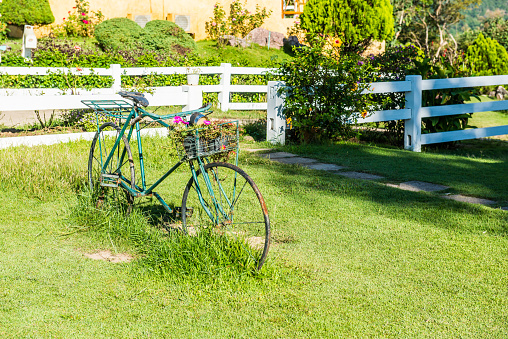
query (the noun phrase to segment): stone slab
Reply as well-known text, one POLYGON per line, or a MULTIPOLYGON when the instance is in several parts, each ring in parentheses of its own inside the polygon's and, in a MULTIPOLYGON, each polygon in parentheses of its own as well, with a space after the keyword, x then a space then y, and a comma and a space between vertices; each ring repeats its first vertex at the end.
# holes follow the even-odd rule
POLYGON ((430 192, 445 190, 449 188, 450 187, 446 186, 435 184, 419 181, 407 181, 409 182, 404 182, 399 185, 399 189, 417 192, 421 191, 430 192))
POLYGON ((313 159, 308 158, 296 157, 293 157, 289 158, 276 158, 271 160, 281 163, 288 164, 295 164, 300 165, 312 163, 316 163, 317 161, 313 159))
POLYGON ((333 164, 317 163, 310 163, 308 164, 303 164, 303 166, 308 168, 316 170, 333 171, 337 171, 345 168, 345 167, 333 164))
POLYGON ((384 177, 367 173, 357 172, 352 171, 349 171, 345 172, 336 172, 333 174, 335 174, 346 177, 355 179, 374 180, 383 179, 384 177))
POLYGON ((396 188, 400 188, 399 185, 390 183, 386 183, 385 185, 389 187, 396 188))
POLYGON ((494 204, 497 202, 491 200, 478 198, 461 195, 446 195, 442 197, 448 199, 449 199, 457 201, 471 203, 475 204, 490 205, 494 204))
POLYGON ((508 211, 508 206, 504 207, 501 207, 502 210, 504 210, 508 211))
POLYGON ((295 154, 284 152, 276 152, 274 153, 270 153, 260 154, 261 157, 269 159, 275 159, 286 158, 297 157, 297 155, 295 154))

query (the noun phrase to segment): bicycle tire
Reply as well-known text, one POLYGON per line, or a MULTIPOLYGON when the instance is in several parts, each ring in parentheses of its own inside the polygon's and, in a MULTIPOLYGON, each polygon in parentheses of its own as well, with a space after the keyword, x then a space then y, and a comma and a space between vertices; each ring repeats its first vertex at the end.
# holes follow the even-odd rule
POLYGON ((194 177, 190 179, 185 188, 182 200, 181 212, 182 218, 182 227, 187 234, 198 232, 200 228, 213 227, 220 230, 222 234, 228 234, 241 241, 242 245, 254 262, 257 270, 261 269, 266 259, 270 245, 270 223, 266 204, 256 184, 243 170, 233 164, 221 162, 214 162, 206 165, 202 168, 209 175, 212 192, 206 187, 205 179, 201 171, 197 171, 197 186, 194 177), (212 193, 216 196, 218 208, 214 208, 212 193), (199 200, 198 189, 202 192, 203 202, 199 200), (211 212, 212 218, 205 212, 205 206, 211 212), (188 216, 188 211, 192 210, 192 216, 188 216), (221 213, 220 208, 228 215, 221 213))
POLYGON ((89 185, 96 208, 113 203, 124 209, 127 214, 131 213, 134 198, 130 193, 119 185, 115 187, 101 186, 101 175, 104 173, 110 175, 118 175, 120 181, 122 181, 132 188, 135 189, 135 171, 133 158, 129 143, 125 135, 122 136, 123 147, 119 144, 107 167, 103 171, 101 159, 106 159, 121 131, 120 127, 112 122, 106 122, 100 126, 92 141, 88 162, 88 177, 89 185), (119 189, 125 192, 125 201, 121 196, 119 189), (119 161, 125 149, 125 154, 122 163, 119 161))

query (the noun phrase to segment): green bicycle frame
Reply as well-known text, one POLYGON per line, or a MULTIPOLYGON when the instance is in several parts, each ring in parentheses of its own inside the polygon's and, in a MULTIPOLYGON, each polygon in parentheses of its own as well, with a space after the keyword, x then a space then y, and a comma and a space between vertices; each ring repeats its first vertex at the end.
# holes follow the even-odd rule
MULTIPOLYGON (((170 128, 172 126, 162 120, 170 119, 176 116, 182 116, 182 114, 172 114, 160 116, 147 112, 141 108, 133 105, 132 108, 127 116, 122 116, 117 118, 125 121, 121 129, 116 138, 114 145, 104 160, 102 155, 103 141, 99 137, 99 145, 101 157, 101 173, 105 174, 108 167, 123 137, 127 133, 126 137, 129 144, 135 132, 139 158, 139 165, 141 177, 141 187, 135 184, 133 189, 130 180, 123 175, 120 170, 126 155, 125 147, 112 173, 118 173, 120 180, 119 185, 130 194, 135 197, 149 196, 154 195, 169 213, 173 212, 159 194, 153 191, 153 190, 187 160, 180 160, 150 186, 147 188, 144 164, 143 150, 141 138, 141 130, 139 122, 143 117, 148 117, 165 127, 170 128)), ((198 173, 192 161, 188 161, 199 199, 202 206, 207 214, 214 223, 220 220, 214 220, 214 214, 207 206, 203 198, 202 190, 206 188, 212 199, 212 206, 218 219, 221 214, 225 220, 230 219, 232 215, 228 215, 217 201, 208 173, 204 170, 204 166, 209 162, 207 157, 196 157, 199 171, 203 178, 206 187, 200 187, 198 180, 198 173)), ((233 194, 233 198, 231 202, 220 185, 219 186, 222 192, 218 193, 223 195, 231 209, 234 207, 236 191, 236 185, 233 194)), ((184 112, 186 116, 196 112, 204 111, 205 109, 184 112)), ((97 131, 99 132, 100 125, 97 114, 97 131)), ((238 146, 236 156, 235 162, 238 163, 238 146)), ((238 127, 236 136, 238 141, 238 127)), ((215 176, 214 180, 218 180, 215 176)))

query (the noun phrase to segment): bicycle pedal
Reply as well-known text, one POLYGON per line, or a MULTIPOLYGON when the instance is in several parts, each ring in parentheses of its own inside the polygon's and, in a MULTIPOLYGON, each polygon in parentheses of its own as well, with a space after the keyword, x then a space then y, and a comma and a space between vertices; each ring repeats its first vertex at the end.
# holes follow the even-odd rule
MULTIPOLYGON (((192 217, 193 213, 193 208, 190 208, 190 207, 186 209, 186 218, 188 218, 192 217)), ((177 218, 181 217, 181 207, 175 207, 175 215, 177 218)))
POLYGON ((102 173, 100 179, 100 185, 103 187, 112 187, 116 188, 118 187, 120 182, 120 178, 118 174, 108 174, 102 173))

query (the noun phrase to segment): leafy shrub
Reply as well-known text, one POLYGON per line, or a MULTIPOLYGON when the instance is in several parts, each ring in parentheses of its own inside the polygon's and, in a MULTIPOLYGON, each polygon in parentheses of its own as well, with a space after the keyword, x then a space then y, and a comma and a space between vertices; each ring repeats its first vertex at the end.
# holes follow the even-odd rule
MULTIPOLYGON (((422 79, 439 79, 465 77, 470 76, 469 71, 456 64, 452 64, 442 57, 438 62, 434 62, 429 58, 425 58, 421 61, 415 61, 415 68, 411 70, 411 74, 418 74, 422 75, 422 79)), ((470 100, 471 96, 475 96, 477 91, 470 88, 463 88, 459 89, 449 89, 426 91, 422 92, 422 103, 424 107, 460 104, 470 100)), ((473 115, 469 114, 460 114, 458 115, 444 116, 425 118, 422 119, 422 133, 431 133, 461 130, 467 127, 468 120, 473 115)))
POLYGON ((457 38, 458 50, 462 51, 466 51, 469 46, 472 45, 478 36, 480 32, 480 30, 473 30, 469 29, 461 33, 457 38))
POLYGON ((106 49, 118 50, 123 49, 136 49, 142 46, 141 40, 143 33, 143 29, 136 23, 134 21, 127 18, 115 18, 106 20, 95 27, 95 37, 101 46, 106 49))
MULTIPOLYGON (((376 56, 372 55, 368 56, 367 60, 370 64, 380 81, 400 81, 405 80, 405 76, 413 73, 416 66, 414 62, 423 60, 424 54, 422 50, 411 44, 406 46, 400 46, 388 47, 384 53, 376 56)), ((375 102, 375 110, 390 110, 403 108, 405 104, 405 93, 386 93, 373 95, 372 97, 375 102)), ((387 129, 387 137, 389 142, 393 144, 401 144, 403 141, 404 125, 404 121, 400 120, 393 120, 384 123, 384 128, 387 129)), ((370 81, 375 81, 375 79, 370 79, 370 81)))
POLYGON ((100 10, 96 12, 90 12, 88 0, 75 0, 75 5, 72 11, 68 11, 68 17, 63 19, 63 23, 52 28, 52 32, 57 36, 63 36, 76 37, 81 36, 86 37, 90 37, 94 35, 95 26, 99 24, 104 20, 104 16, 100 10))
POLYGON ((468 62, 470 66, 472 74, 477 76, 490 75, 495 75, 508 74, 508 54, 505 48, 498 43, 497 41, 487 37, 480 33, 474 43, 468 47, 466 54, 468 62))
POLYGON ((0 13, 2 13, 2 20, 10 24, 19 25, 42 25, 49 24, 54 22, 54 17, 49 4, 49 0, 3 0, 0 4, 0 13))
MULTIPOLYGON (((0 22, 0 41, 2 41, 7 35, 7 24, 1 21, 0 22)), ((1 13, 0 16, 1 18, 1 13)))
POLYGON ((143 40, 144 47, 149 50, 175 51, 183 55, 187 54, 196 49, 196 45, 193 39, 181 28, 174 23, 169 21, 159 20, 154 20, 147 23, 144 29, 143 40))
POLYGON ((160 52, 174 54, 185 55, 197 49, 195 43, 189 35, 174 23, 168 21, 158 20, 154 20, 147 23, 144 29, 132 20, 125 18, 113 18, 115 19, 106 20, 96 27, 95 36, 103 48, 107 50, 128 50, 128 49, 160 52))
POLYGON ((346 139, 352 137, 352 124, 360 115, 365 116, 370 105, 369 98, 360 93, 369 86, 362 81, 367 78, 367 65, 359 59, 359 55, 341 53, 338 47, 325 45, 325 40, 316 40, 312 48, 301 49, 297 50, 295 60, 281 64, 278 72, 286 83, 286 87, 281 90, 286 96, 284 111, 286 118, 291 118, 293 125, 297 131, 297 137, 302 142, 325 141, 337 137, 346 139))
MULTIPOLYGON (((471 75, 461 66, 464 62, 456 62, 452 64, 447 58, 443 57, 435 62, 425 56, 422 50, 411 45, 388 48, 384 54, 377 56, 369 56, 369 61, 381 81, 385 80, 394 81, 405 80, 405 75, 421 75, 423 79, 436 79, 464 77, 471 75)), ((463 89, 452 89, 424 91, 422 95, 422 105, 426 107, 454 104, 461 104, 470 99, 476 92, 471 89, 465 88, 463 89)), ((422 133, 431 133, 465 129, 471 114, 435 117, 422 119, 422 133)), ((375 109, 380 110, 404 108, 405 104, 405 98, 404 93, 390 93, 374 95, 375 109)), ((403 142, 404 121, 391 121, 384 124, 388 131, 390 143, 399 145, 403 142)))
POLYGON ((253 14, 245 9, 245 4, 243 4, 237 0, 230 3, 230 10, 229 15, 226 19, 226 13, 222 6, 217 2, 214 6, 213 16, 210 21, 205 23, 205 30, 211 40, 216 40, 220 45, 220 40, 219 38, 225 35, 232 35, 244 38, 251 30, 261 26, 266 18, 270 16, 271 12, 256 5, 256 12, 253 14))

